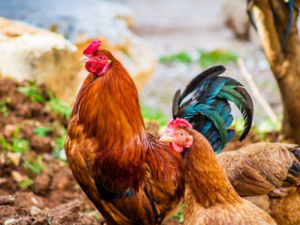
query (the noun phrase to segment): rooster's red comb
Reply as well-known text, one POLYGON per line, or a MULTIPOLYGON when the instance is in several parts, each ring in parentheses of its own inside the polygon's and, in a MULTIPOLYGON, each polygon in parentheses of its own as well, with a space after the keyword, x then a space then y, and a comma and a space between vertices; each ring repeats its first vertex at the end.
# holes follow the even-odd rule
POLYGON ((180 126, 181 127, 188 127, 192 128, 192 125, 186 120, 180 118, 176 118, 174 121, 174 119, 168 123, 167 128, 180 126))
POLYGON ((94 53, 95 51, 99 50, 99 48, 101 45, 102 44, 100 40, 98 41, 92 41, 88 46, 83 52, 84 55, 90 55, 94 53))

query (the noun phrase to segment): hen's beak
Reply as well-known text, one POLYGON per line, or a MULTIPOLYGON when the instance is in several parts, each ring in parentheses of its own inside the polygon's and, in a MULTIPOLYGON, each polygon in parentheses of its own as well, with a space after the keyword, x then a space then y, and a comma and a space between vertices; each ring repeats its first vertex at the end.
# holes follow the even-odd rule
POLYGON ((158 140, 168 142, 172 142, 175 140, 171 137, 170 137, 166 134, 162 135, 164 136, 160 136, 162 137, 158 140))
POLYGON ((89 61, 89 58, 88 57, 84 55, 80 60, 80 62, 84 62, 85 63, 89 61))
POLYGON ((111 62, 111 60, 107 60, 106 63, 106 64, 110 64, 111 62))

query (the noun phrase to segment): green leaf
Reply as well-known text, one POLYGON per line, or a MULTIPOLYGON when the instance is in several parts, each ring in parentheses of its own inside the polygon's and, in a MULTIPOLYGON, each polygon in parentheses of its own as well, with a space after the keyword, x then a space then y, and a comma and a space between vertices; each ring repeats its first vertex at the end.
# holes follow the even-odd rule
POLYGON ((60 100, 54 97, 53 93, 50 91, 47 92, 50 98, 50 101, 47 103, 46 108, 50 109, 50 110, 59 115, 61 119, 64 117, 68 120, 69 120, 72 112, 72 110, 71 108, 67 106, 67 104, 60 100))
POLYGON ((41 155, 37 156, 37 159, 35 160, 33 159, 33 155, 30 155, 32 156, 27 159, 28 160, 23 159, 24 168, 36 174, 40 174, 45 168, 45 166, 44 166, 42 161, 42 157, 41 155))
POLYGON ((32 102, 36 101, 42 103, 46 102, 45 101, 45 100, 39 92, 39 87, 36 85, 32 85, 30 86, 22 87, 18 87, 18 91, 21 93, 25 94, 28 98, 29 97, 32 102))
POLYGON ((49 132, 53 131, 53 127, 38 127, 34 129, 34 133, 35 133, 41 137, 46 137, 48 132, 49 132))
POLYGON ((159 59, 160 61, 160 62, 164 63, 168 63, 177 62, 189 64, 193 62, 192 58, 190 56, 187 52, 182 51, 177 54, 172 55, 168 56, 164 56, 159 59))
POLYGON ((18 182, 18 186, 22 188, 24 190, 28 188, 29 186, 33 185, 34 182, 29 178, 27 178, 27 179, 19 183, 18 182))

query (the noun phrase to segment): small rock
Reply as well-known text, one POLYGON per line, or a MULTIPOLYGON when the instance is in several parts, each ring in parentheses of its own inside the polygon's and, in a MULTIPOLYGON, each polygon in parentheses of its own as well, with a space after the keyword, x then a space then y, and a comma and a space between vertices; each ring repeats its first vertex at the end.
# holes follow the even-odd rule
POLYGON ((13 171, 11 172, 13 180, 17 182, 18 183, 19 183, 29 178, 25 175, 20 174, 18 171, 13 171))
POLYGON ((7 137, 11 137, 13 134, 16 128, 16 126, 11 124, 9 124, 5 126, 4 129, 4 136, 7 137))
POLYGON ((21 153, 17 153, 9 152, 8 151, 7 156, 13 163, 16 167, 18 167, 20 162, 21 157, 21 153))
POLYGON ((50 176, 47 171, 43 171, 41 175, 36 177, 34 180, 34 193, 37 194, 46 194, 47 190, 49 189, 50 183, 51 181, 50 176))
POLYGON ((43 211, 42 210, 35 206, 32 206, 30 210, 30 215, 34 216, 39 214, 43 211))
POLYGON ((43 138, 38 135, 33 135, 31 142, 31 146, 35 152, 40 153, 46 153, 51 151, 52 150, 52 146, 51 145, 52 139, 49 137, 47 137, 43 138))
POLYGON ((5 220, 4 225, 6 225, 11 224, 16 222, 16 219, 15 218, 12 218, 5 220))
MULTIPOLYGON (((30 80, 35 79, 38 84, 45 83, 47 87, 54 92, 55 96, 67 102, 68 100, 65 95, 71 96, 76 90, 78 83, 76 74, 80 69, 80 63, 76 57, 76 47, 73 45, 61 35, 31 26, 29 24, 13 21, 0 17, 0 50, 2 54, 0 56, 0 72, 3 77, 11 77, 19 81, 26 79, 30 80)), ((21 108, 21 115, 29 113, 21 108)))
POLYGON ((30 208, 33 206, 35 206, 41 209, 43 209, 45 206, 42 198, 33 194, 32 192, 18 192, 14 194, 15 201, 14 205, 18 207, 23 207, 30 208))
POLYGON ((15 198, 10 195, 8 196, 0 196, 0 205, 7 204, 12 204, 15 200, 15 198))
POLYGON ((6 183, 8 180, 7 178, 0 178, 0 184, 6 183))

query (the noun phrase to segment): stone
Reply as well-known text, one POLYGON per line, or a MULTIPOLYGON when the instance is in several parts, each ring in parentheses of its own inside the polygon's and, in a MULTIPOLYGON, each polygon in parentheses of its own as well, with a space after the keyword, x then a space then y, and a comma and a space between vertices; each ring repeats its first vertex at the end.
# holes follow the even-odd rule
MULTIPOLYGON (((104 45, 100 46, 110 51, 123 64, 133 78, 139 91, 143 87, 152 75, 154 71, 157 61, 151 44, 134 34, 130 29, 133 22, 133 14, 131 9, 125 4, 100 0, 89 0, 88 2, 80 0, 66 0, 62 1, 58 0, 49 1, 39 0, 24 0, 21 4, 19 0, 12 0, 5 3, 0 2, 0 15, 16 20, 20 20, 42 28, 51 30, 61 34, 77 46, 76 59, 77 64, 82 56, 82 52, 92 40, 100 39, 104 45), (65 10, 71 7, 71 10, 65 10)), ((83 64, 81 64, 81 70, 77 76, 79 80, 76 87, 78 91, 87 74, 83 64)), ((74 101, 76 91, 72 93, 66 90, 70 96, 64 98, 69 100, 68 102, 74 101)), ((64 80, 60 83, 69 85, 69 82, 65 83, 64 80)))
POLYGON ((4 136, 7 137, 11 137, 13 134, 16 128, 16 126, 11 124, 7 124, 4 128, 4 136))
POLYGON ((4 18, 0 18, 0 74, 4 77, 10 77, 18 81, 35 79, 39 83, 45 83, 48 89, 52 90, 57 97, 65 101, 70 102, 70 98, 74 99, 74 92, 76 91, 78 84, 77 74, 80 69, 80 64, 76 58, 76 52, 77 48, 70 42, 61 35, 45 30, 36 28, 24 23, 10 21, 4 18))
POLYGON ((18 167, 21 159, 21 153, 19 152, 14 153, 12 152, 8 152, 6 156, 10 159, 15 166, 18 167))

